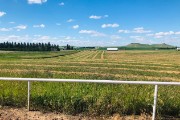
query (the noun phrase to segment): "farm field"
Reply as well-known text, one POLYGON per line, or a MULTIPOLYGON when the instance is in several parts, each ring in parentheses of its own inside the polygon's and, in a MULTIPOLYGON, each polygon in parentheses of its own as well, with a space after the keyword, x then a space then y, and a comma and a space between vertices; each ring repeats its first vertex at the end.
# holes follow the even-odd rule
MULTIPOLYGON (((90 79, 123 80, 132 80, 155 81, 180 81, 180 52, 174 51, 118 51, 114 52, 110 51, 90 51, 71 51, 49 52, 0 52, 0 77, 13 77, 36 78, 54 78, 77 79, 90 79)), ((148 85, 123 85, 75 83, 57 83, 37 82, 33 82, 31 92, 31 110, 52 111, 56 111, 73 115, 77 114, 92 115, 111 115, 118 112, 121 115, 129 115, 136 114, 134 115, 147 114, 151 116, 152 110, 154 86, 148 85)), ((169 116, 180 117, 180 87, 176 86, 159 86, 157 113, 158 116, 169 116)), ((14 82, 0 81, 0 105, 3 106, 25 107, 27 103, 27 82, 14 82)))

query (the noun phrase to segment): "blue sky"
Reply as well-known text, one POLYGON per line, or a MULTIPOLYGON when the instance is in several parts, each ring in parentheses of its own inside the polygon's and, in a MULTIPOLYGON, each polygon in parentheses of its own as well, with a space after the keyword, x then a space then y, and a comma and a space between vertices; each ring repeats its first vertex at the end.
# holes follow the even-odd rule
POLYGON ((157 44, 165 43, 177 46, 180 46, 180 0, 0 0, 0 42, 8 41, 21 42, 50 42, 55 44, 64 45, 68 44, 78 46, 119 46, 126 45, 130 43, 157 44))

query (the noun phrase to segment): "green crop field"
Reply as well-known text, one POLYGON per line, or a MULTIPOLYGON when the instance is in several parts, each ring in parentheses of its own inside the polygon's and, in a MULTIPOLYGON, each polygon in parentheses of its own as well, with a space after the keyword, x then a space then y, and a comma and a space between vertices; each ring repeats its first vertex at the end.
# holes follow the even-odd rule
MULTIPOLYGON (((156 51, 114 51, 116 52, 108 51, 90 51, 86 50, 84 51, 71 51, 49 52, 0 52, 0 77, 12 77, 35 78, 54 78, 77 79, 92 79, 121 80, 129 80, 152 81, 180 81, 180 52, 172 50, 156 51)), ((154 86, 148 85, 119 85, 111 84, 69 83, 33 82, 31 88, 31 110, 56 111, 70 114, 99 115, 111 115, 115 113, 118 113, 122 115, 143 114, 147 114, 151 115, 152 111, 154 86)), ((158 96, 157 111, 157 116, 169 116, 180 117, 180 86, 159 86, 158 96)), ((26 107, 27 103, 27 82, 0 81, 0 105, 4 106, 26 107)))

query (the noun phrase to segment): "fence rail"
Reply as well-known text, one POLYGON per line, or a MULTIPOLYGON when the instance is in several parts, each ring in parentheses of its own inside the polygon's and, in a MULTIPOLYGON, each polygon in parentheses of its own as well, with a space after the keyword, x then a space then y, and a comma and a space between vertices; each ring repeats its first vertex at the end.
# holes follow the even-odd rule
POLYGON ((112 80, 93 80, 77 79, 54 79, 38 78, 12 78, 4 77, 0 77, 0 80, 7 81, 27 81, 28 83, 28 103, 27 107, 28 105, 28 110, 30 110, 30 82, 36 81, 43 82, 62 82, 79 83, 96 83, 113 84, 128 84, 145 85, 155 85, 154 96, 154 100, 153 111, 152 120, 155 120, 156 110, 157 99, 158 89, 158 85, 173 85, 180 86, 180 82, 165 82, 149 81, 128 81, 112 80))

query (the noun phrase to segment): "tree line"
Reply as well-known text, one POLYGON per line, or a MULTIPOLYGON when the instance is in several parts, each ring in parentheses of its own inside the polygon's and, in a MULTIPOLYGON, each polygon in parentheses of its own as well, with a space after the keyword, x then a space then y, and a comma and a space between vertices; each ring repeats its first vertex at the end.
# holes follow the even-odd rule
POLYGON ((65 50, 73 50, 74 49, 72 45, 71 47, 68 43, 67 46, 66 45, 65 50))
POLYGON ((49 43, 51 42, 45 43, 29 43, 23 42, 25 43, 20 42, 22 43, 10 42, 2 42, 4 43, 0 43, 0 50, 15 51, 60 51, 59 46, 60 45, 56 45, 49 43))

